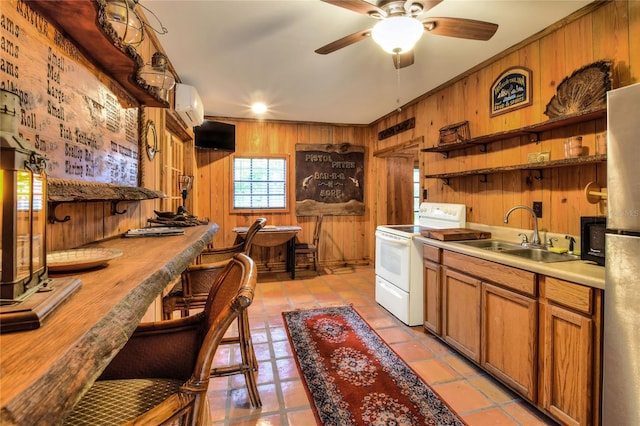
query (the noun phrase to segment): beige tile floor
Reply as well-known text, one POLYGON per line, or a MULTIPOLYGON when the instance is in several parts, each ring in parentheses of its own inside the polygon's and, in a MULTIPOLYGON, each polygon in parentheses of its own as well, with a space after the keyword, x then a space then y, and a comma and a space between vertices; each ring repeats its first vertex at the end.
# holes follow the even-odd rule
MULTIPOLYGON (((294 360, 282 319, 282 311, 337 305, 352 304, 371 326, 470 426, 499 425, 550 425, 555 424, 526 403, 518 396, 501 385, 420 327, 407 327, 381 307, 374 301, 374 269, 370 267, 358 267, 353 273, 316 275, 307 273, 293 281, 285 274, 259 274, 255 300, 250 309, 250 320, 255 351, 259 362, 258 384, 263 406, 258 409, 251 408, 241 375, 212 379, 209 392, 214 425, 277 425, 306 426, 315 424, 314 416, 294 360)), ((238 356, 235 350, 222 347, 216 355, 217 362, 223 363, 238 356)))

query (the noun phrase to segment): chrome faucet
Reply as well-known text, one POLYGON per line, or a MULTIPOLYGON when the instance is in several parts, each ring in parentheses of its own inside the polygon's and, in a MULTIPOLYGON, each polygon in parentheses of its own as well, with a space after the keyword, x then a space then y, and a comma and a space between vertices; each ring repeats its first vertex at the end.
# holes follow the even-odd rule
POLYGON ((541 242, 538 229, 538 218, 534 210, 527 206, 521 205, 517 205, 508 210, 504 218, 504 224, 508 223, 509 216, 514 210, 519 209, 523 209, 529 211, 532 215, 534 219, 534 230, 533 234, 531 238, 531 242, 526 242, 523 237, 522 245, 526 245, 528 247, 546 248, 547 247, 543 244, 541 242))

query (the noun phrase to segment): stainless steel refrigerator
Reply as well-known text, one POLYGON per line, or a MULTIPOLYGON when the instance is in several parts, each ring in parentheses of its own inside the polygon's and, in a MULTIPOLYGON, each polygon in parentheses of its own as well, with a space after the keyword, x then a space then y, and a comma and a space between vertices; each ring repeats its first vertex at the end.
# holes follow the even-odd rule
POLYGON ((608 197, 607 232, 605 236, 606 263, 605 286, 603 375, 603 399, 602 426, 640 426, 640 83, 607 92, 607 175, 608 197))

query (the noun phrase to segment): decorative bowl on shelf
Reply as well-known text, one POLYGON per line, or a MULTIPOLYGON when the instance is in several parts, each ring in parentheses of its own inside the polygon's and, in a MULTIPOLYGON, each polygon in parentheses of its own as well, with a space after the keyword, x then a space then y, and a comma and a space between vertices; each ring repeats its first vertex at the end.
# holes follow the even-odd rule
POLYGON ((154 212, 159 218, 163 218, 172 219, 174 218, 179 215, 175 212, 167 211, 160 211, 154 210, 154 212))
POLYGON ((109 260, 120 256, 124 253, 120 249, 97 248, 86 248, 84 249, 76 249, 57 251, 52 252, 47 254, 47 264, 49 271, 55 272, 78 271, 88 269, 107 264, 109 260))

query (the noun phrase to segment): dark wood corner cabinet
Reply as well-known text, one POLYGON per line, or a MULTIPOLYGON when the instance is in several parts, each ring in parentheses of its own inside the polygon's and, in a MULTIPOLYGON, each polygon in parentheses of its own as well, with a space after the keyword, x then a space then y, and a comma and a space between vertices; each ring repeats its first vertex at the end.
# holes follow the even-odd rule
MULTIPOLYGON (((443 145, 436 145, 421 149, 421 152, 432 153, 440 153, 447 159, 450 152, 475 146, 479 146, 481 152, 486 152, 486 145, 519 136, 527 136, 526 142, 531 143, 541 141, 541 133, 606 117, 606 108, 598 110, 579 113, 568 116, 548 120, 544 122, 507 131, 494 133, 443 145)), ((449 178, 473 175, 479 175, 482 181, 486 181, 486 175, 496 173, 515 170, 536 170, 541 178, 541 169, 571 166, 592 163, 599 163, 606 162, 606 155, 591 155, 568 159, 553 160, 506 166, 467 170, 456 172, 436 174, 426 174, 424 178, 438 178, 448 183, 449 178)))
POLYGON ((130 103, 152 107, 169 108, 169 103, 158 95, 153 88, 137 77, 137 72, 144 64, 143 58, 139 55, 133 47, 123 44, 118 38, 111 25, 107 23, 105 12, 106 0, 32 0, 24 3, 25 7, 29 7, 34 11, 41 14, 49 20, 66 36, 72 39, 87 57, 120 85, 124 91, 114 87, 110 88, 123 99, 131 99, 130 103))

